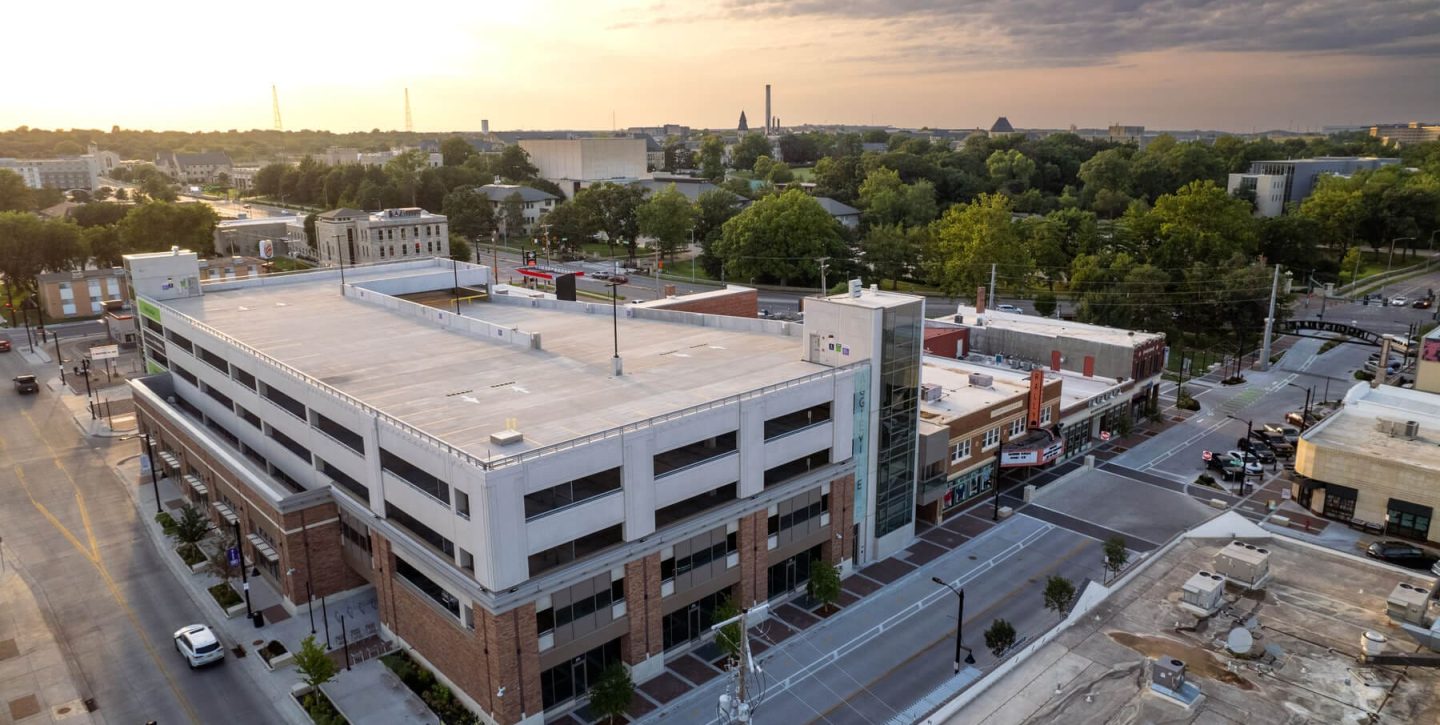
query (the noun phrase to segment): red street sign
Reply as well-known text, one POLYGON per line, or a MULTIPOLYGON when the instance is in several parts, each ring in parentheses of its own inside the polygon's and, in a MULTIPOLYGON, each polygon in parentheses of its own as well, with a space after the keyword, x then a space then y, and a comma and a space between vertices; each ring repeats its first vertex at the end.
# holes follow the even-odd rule
POLYGON ((1204 461, 1211 461, 1213 458, 1213 453, 1208 450, 1204 450, 1202 454, 1204 461))
POLYGON ((1106 431, 1101 431, 1100 437, 1102 441, 1109 441, 1111 437, 1110 432, 1106 431))

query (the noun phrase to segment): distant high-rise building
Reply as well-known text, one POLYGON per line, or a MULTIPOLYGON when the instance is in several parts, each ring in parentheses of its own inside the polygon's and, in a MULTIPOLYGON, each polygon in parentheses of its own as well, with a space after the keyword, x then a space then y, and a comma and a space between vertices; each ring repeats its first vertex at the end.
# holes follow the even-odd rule
POLYGON ((488 119, 482 119, 482 133, 489 133, 489 123, 488 119))
POLYGON ((1319 157, 1308 159, 1253 161, 1248 173, 1228 175, 1227 189, 1231 194, 1242 193, 1246 196, 1254 195, 1257 214, 1261 216, 1279 216, 1287 204, 1298 204, 1308 197, 1322 175, 1348 176, 1360 171, 1374 170, 1384 166, 1399 163, 1399 159, 1367 157, 1319 157))
POLYGON ((1379 125, 1371 127, 1369 132, 1372 137, 1379 138, 1388 145, 1403 146, 1440 140, 1440 125, 1412 122, 1405 125, 1379 125))
POLYGON ((1110 125, 1108 129, 1108 138, 1113 141, 1128 143, 1133 142, 1138 144, 1143 143, 1145 127, 1143 126, 1119 125, 1110 125))

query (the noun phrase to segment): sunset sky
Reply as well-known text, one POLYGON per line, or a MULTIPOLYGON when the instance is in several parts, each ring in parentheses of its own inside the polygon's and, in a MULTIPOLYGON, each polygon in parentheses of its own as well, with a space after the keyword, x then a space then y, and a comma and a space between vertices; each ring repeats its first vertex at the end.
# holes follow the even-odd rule
POLYGON ((763 84, 770 82, 781 124, 841 123, 960 128, 986 126, 1004 114, 1018 127, 1104 126, 1116 122, 1158 128, 1211 128, 1239 131, 1440 119, 1440 3, 1435 0, 855 0, 638 0, 512 0, 319 3, 311 0, 228 3, 84 1, 10 4, 5 8, 7 87, 0 105, 0 127, 144 128, 194 130, 270 128, 270 85, 278 86, 285 129, 365 130, 403 128, 403 89, 409 87, 416 131, 477 130, 486 118, 493 128, 610 128, 654 124, 673 122, 699 127, 732 128, 743 108, 754 126, 763 122, 763 84))

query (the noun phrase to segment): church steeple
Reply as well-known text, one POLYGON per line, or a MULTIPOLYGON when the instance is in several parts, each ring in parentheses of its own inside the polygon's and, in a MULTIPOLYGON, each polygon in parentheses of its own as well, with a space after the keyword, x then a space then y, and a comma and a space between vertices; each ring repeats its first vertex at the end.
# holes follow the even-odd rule
POLYGON ((748 125, 745 113, 742 109, 739 119, 738 126, 738 130, 743 132, 748 130, 748 125))

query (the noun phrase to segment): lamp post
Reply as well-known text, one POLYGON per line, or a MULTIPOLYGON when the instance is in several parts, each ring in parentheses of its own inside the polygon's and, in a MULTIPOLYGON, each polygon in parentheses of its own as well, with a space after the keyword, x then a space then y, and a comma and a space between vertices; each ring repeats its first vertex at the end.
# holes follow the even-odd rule
POLYGON ((241 540, 241 531, 238 516, 232 525, 235 536, 237 557, 239 558, 239 567, 241 571, 242 579, 242 587, 245 597, 247 618, 253 618, 253 612, 251 604, 250 589, 248 582, 248 573, 243 554, 243 550, 241 540))
POLYGON ((1299 427, 1302 432, 1308 427, 1309 414, 1312 397, 1314 390, 1313 386, 1306 388, 1294 383, 1285 384, 1290 387, 1294 387, 1305 391, 1306 395, 1304 405, 1302 412, 1302 421, 1299 427))
POLYGON ((932 577, 932 582, 947 587, 958 597, 958 604, 956 644, 954 663, 954 673, 959 674, 962 663, 970 665, 975 664, 975 659, 970 649, 964 646, 962 638, 965 596, 964 590, 953 585, 937 577, 932 577), (962 660, 962 650, 965 654, 962 660))
POLYGON ((1252 441, 1251 434, 1253 430, 1253 421, 1240 419, 1228 413, 1226 417, 1239 422, 1245 422, 1247 425, 1247 432, 1245 438, 1245 445, 1241 446, 1243 465, 1240 494, 1242 497, 1246 495, 1246 487, 1249 475, 1248 466, 1250 462, 1252 441))
POLYGON ((1389 275, 1393 267, 1393 257, 1396 243, 1399 241, 1415 241, 1416 237, 1400 237, 1392 239, 1388 256, 1387 265, 1386 280, 1382 282, 1381 295, 1381 300, 1382 304, 1389 304, 1385 294, 1388 286, 1389 275))
POLYGON ((612 293, 612 324, 613 350, 612 365, 613 375, 619 377, 622 373, 622 363, 618 351, 618 289, 619 283, 612 280, 608 283, 612 293))
POLYGON ((162 512, 160 496, 158 490, 158 478, 156 471, 158 464, 154 451, 153 443, 151 435, 146 433, 141 433, 137 435, 145 442, 147 455, 150 463, 150 472, 155 500, 157 514, 162 512))

